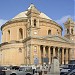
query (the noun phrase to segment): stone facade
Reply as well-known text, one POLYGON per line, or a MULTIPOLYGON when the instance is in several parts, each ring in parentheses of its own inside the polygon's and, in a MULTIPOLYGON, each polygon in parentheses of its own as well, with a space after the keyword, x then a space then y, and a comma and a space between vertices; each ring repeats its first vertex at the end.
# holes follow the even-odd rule
POLYGON ((0 45, 0 64, 3 65, 24 65, 22 64, 29 65, 33 65, 34 63, 34 61, 37 57, 38 61, 38 65, 41 65, 45 63, 50 64, 52 63, 52 58, 56 56, 59 60, 60 64, 68 64, 68 61, 74 59, 75 59, 74 55, 75 45, 75 33, 74 29, 75 31, 75 26, 74 22, 70 19, 69 18, 65 24, 65 28, 70 31, 70 29, 72 29, 71 32, 73 34, 68 34, 68 37, 67 35, 68 31, 65 35, 65 37, 62 37, 62 32, 63 28, 58 24, 50 18, 43 13, 37 10, 35 6, 32 4, 31 4, 27 11, 22 12, 16 16, 12 19, 7 22, 1 27, 2 33, 2 43, 0 45), (69 20, 69 24, 68 22, 69 20))

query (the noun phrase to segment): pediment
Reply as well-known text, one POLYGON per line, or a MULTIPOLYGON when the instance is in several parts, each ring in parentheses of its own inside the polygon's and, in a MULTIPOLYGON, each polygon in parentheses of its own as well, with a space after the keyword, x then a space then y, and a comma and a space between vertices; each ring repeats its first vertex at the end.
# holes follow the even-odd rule
POLYGON ((61 42, 73 43, 74 42, 66 38, 61 36, 56 35, 54 36, 48 36, 44 37, 44 39, 49 40, 51 40, 61 42))

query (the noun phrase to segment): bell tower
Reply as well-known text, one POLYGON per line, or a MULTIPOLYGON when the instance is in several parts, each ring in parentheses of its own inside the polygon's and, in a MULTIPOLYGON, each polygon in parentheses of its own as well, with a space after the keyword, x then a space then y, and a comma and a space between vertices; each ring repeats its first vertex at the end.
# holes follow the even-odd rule
POLYGON ((64 22, 65 30, 65 37, 75 42, 75 22, 70 18, 69 17, 65 23, 64 22))
POLYGON ((26 15, 28 16, 28 20, 27 31, 27 37, 32 36, 37 36, 39 31, 39 17, 40 13, 32 3, 30 6, 31 7, 29 7, 26 15))

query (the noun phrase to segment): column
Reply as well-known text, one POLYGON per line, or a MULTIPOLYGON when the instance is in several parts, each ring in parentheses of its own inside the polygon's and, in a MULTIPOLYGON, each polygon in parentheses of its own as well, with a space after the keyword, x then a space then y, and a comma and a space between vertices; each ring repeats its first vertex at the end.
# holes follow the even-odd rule
POLYGON ((74 60, 74 49, 70 49, 70 60, 74 60))
POLYGON ((39 18, 38 20, 37 26, 39 29, 39 18))
POLYGON ((53 57, 55 57, 55 47, 53 47, 53 57))
POLYGON ((45 46, 43 46, 43 58, 47 57, 46 56, 45 46))
POLYGON ((31 19, 31 26, 34 27, 33 20, 32 16, 31 19))
POLYGON ((45 63, 44 60, 44 59, 46 56, 45 46, 43 46, 43 65, 45 63))
POLYGON ((51 64, 51 53, 50 46, 48 49, 49 53, 48 52, 49 56, 48 54, 49 60, 49 64, 51 64))
POLYGON ((41 64, 41 54, 40 45, 38 45, 38 54, 39 60, 39 64, 41 64))
POLYGON ((69 47, 69 50, 68 59, 71 60, 71 49, 69 47))
POLYGON ((26 45, 24 48, 24 64, 26 64, 26 45))
POLYGON ((60 48, 58 48, 58 60, 60 60, 60 55, 59 54, 60 48))
POLYGON ((68 64, 68 49, 66 49, 66 64, 68 64))
POLYGON ((33 52, 34 48, 33 47, 35 46, 31 45, 31 49, 30 58, 30 62, 32 66, 34 63, 34 54, 33 56, 34 53, 33 52))
POLYGON ((27 66, 27 45, 25 45, 25 62, 27 66))
POLYGON ((62 48, 62 64, 64 64, 64 48, 62 48))

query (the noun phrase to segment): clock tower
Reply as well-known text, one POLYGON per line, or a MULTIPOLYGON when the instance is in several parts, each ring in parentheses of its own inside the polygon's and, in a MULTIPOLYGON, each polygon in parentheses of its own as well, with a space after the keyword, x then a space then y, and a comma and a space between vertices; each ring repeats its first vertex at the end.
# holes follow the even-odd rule
POLYGON ((29 36, 33 37, 31 36, 37 36, 38 35, 39 27, 39 17, 40 13, 32 3, 28 9, 28 11, 26 15, 28 16, 28 20, 27 29, 27 37, 31 37, 29 36))
POLYGON ((64 23, 65 29, 65 37, 75 42, 75 23, 71 18, 67 18, 69 19, 64 23))

